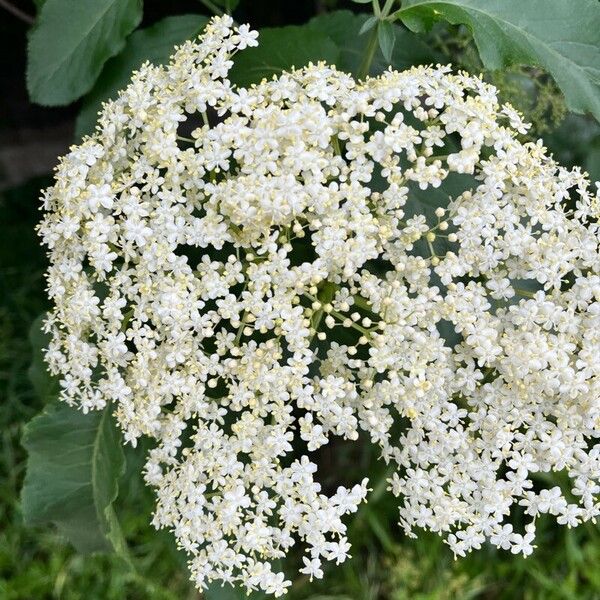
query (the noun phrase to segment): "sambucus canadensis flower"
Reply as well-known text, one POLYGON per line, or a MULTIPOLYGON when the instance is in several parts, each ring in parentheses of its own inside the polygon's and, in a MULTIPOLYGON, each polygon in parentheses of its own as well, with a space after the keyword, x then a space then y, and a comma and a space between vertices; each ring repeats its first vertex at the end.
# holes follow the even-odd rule
POLYGON ((45 216, 39 230, 49 251, 48 292, 55 305, 45 324, 52 337, 46 356, 51 371, 61 377, 61 399, 86 411, 111 405, 126 441, 134 445, 142 434, 156 440, 145 467, 145 479, 157 492, 154 526, 169 528, 189 555, 193 579, 200 588, 217 579, 280 595, 290 583, 272 565, 300 540, 305 548, 303 574, 322 577, 322 560, 342 562, 350 552, 344 520, 367 496, 367 479, 326 494, 315 478, 317 467, 308 456, 336 436, 355 441, 362 431, 395 469, 388 486, 400 501, 400 523, 409 534, 417 526, 441 533, 459 556, 487 541, 525 556, 532 551, 537 516, 547 512, 571 527, 598 516, 600 452, 600 304, 599 201, 581 170, 560 167, 539 143, 520 141, 527 128, 515 110, 498 102, 495 89, 478 78, 442 66, 393 71, 360 82, 324 63, 286 72, 244 90, 227 79, 235 52, 256 44, 257 34, 223 16, 212 20, 200 39, 180 45, 168 66, 143 65, 117 100, 105 104, 96 131, 60 161, 54 185, 44 192, 45 216), (509 517, 518 506, 528 517, 524 532, 513 531, 509 517), (563 485, 545 484, 550 473, 564 473, 563 485))

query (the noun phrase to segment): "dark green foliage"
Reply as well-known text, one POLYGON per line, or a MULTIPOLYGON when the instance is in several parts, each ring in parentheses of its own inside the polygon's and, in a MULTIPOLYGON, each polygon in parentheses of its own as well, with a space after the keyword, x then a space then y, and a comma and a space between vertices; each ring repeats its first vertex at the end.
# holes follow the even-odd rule
POLYGON ((378 25, 378 36, 379 46, 386 62, 391 63, 392 61, 392 54, 395 43, 395 36, 392 24, 388 21, 381 21, 378 25))
MULTIPOLYGON (((359 33, 369 18, 367 14, 355 14, 346 10, 341 10, 314 17, 308 24, 309 28, 327 35, 338 46, 340 53, 336 66, 342 70, 352 73, 357 73, 368 42, 369 33, 359 33)), ((392 28, 395 38, 391 61, 386 61, 381 52, 376 52, 370 71, 372 75, 382 72, 390 63, 394 68, 401 70, 417 64, 429 64, 442 60, 440 55, 416 35, 393 23, 392 28)))
POLYGON ((142 0, 47 0, 42 7, 35 26, 30 32, 29 41, 27 79, 28 90, 32 101, 49 106, 68 104, 80 97, 91 89, 106 60, 123 49, 126 36, 139 24, 142 14, 142 0))
POLYGON ((242 51, 236 58, 231 74, 231 80, 238 85, 245 86, 258 82, 265 78, 269 79, 285 70, 306 65, 310 62, 316 63, 320 60, 335 64, 339 56, 339 49, 326 33, 304 27, 292 26, 278 28, 267 28, 260 30, 259 46, 242 51))

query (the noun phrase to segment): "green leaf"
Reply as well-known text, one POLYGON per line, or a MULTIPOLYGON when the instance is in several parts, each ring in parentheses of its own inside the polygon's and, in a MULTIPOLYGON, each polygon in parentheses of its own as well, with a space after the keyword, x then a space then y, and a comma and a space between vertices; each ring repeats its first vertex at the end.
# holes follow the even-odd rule
POLYGON ((359 31, 359 35, 363 35, 365 33, 369 31, 378 23, 379 19, 375 16, 371 16, 365 20, 359 31))
MULTIPOLYGON (((92 411, 86 414, 55 399, 25 426, 22 444, 28 452, 27 469, 21 497, 24 519, 27 525, 54 523, 62 534, 82 553, 114 550, 126 558, 126 548, 113 507, 118 491, 118 481, 124 470, 124 458, 120 436, 111 416, 109 407, 101 411, 92 411)), ((33 383, 38 391, 44 383, 52 385, 42 394, 44 398, 56 393, 56 383, 38 363, 41 357, 41 349, 47 342, 45 334, 40 332, 38 319, 32 327, 31 339, 35 342, 34 349, 35 359, 29 374, 34 373, 33 383)))
POLYGON ((393 14, 416 32, 430 27, 434 21, 444 19, 453 24, 465 24, 472 32, 485 68, 500 69, 512 64, 527 64, 541 66, 552 75, 564 94, 569 108, 576 112, 590 112, 600 121, 600 6, 597 0, 441 0, 404 0, 402 7, 393 14))
MULTIPOLYGON (((356 75, 368 44, 368 36, 360 36, 360 30, 371 17, 364 14, 356 14, 346 10, 340 10, 317 16, 307 23, 309 28, 329 36, 339 49, 339 59, 336 66, 342 70, 356 75)), ((402 70, 414 65, 435 63, 442 59, 436 54, 414 34, 399 26, 392 24, 395 40, 391 61, 386 61, 380 51, 376 54, 371 67, 371 75, 384 71, 391 63, 394 68, 402 70)))
POLYGON ((115 550, 120 554, 125 554, 125 545, 113 507, 118 491, 118 480, 123 471, 124 463, 121 441, 108 407, 102 411, 92 411, 86 414, 61 402, 55 401, 24 427, 23 445, 28 452, 27 471, 22 492, 22 506, 25 523, 29 525, 54 524, 79 552, 86 553, 115 550))
POLYGON ((368 4, 372 3, 372 0, 352 0, 352 2, 359 4, 368 4))
POLYGON ((126 37, 140 22, 142 15, 142 0, 47 0, 42 7, 36 23, 29 34, 27 77, 28 92, 33 102, 50 106, 63 105, 72 102, 90 90, 101 71, 106 60, 120 51, 124 47, 126 37))
POLYGON ((377 29, 379 46, 383 56, 388 63, 391 63, 393 49, 395 42, 395 36, 392 24, 388 21, 381 21, 378 25, 378 31, 377 29))
POLYGON ((293 67, 300 68, 311 62, 322 60, 335 64, 339 56, 338 48, 325 32, 316 31, 308 26, 286 26, 277 28, 266 28, 259 31, 258 47, 248 48, 236 55, 230 77, 233 82, 241 86, 247 86, 278 74, 293 67))
POLYGON ((118 491, 118 479, 123 474, 124 462, 120 437, 110 414, 110 407, 100 411, 92 411, 86 414, 61 402, 56 401, 45 408, 43 412, 30 421, 24 428, 23 445, 28 452, 27 471, 22 492, 22 506, 25 523, 29 525, 53 523, 66 538, 82 553, 115 550, 124 555, 124 543, 113 507, 118 491))
POLYGON ((175 46, 198 35, 208 20, 204 15, 188 14, 168 17, 147 28, 136 31, 128 39, 123 52, 108 61, 105 66, 93 89, 86 97, 76 122, 76 137, 92 133, 103 102, 116 98, 118 91, 126 87, 133 71, 140 67, 143 62, 147 60, 154 64, 166 63, 173 52, 175 46))

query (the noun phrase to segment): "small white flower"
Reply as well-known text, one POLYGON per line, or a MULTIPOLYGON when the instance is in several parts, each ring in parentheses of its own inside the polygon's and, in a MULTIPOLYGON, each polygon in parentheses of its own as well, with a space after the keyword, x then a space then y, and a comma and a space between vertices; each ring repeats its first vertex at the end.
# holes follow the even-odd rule
POLYGON ((310 559, 306 557, 303 557, 303 562, 305 566, 299 570, 302 573, 309 575, 310 582, 314 578, 312 577, 319 579, 323 577, 323 572, 321 568, 321 562, 318 558, 314 558, 310 559))

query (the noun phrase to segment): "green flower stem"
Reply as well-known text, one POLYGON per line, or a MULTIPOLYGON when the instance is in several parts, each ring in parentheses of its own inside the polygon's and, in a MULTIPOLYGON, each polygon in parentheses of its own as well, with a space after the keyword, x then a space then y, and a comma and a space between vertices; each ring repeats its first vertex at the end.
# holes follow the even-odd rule
POLYGON ((332 139, 332 145, 334 149, 336 154, 341 157, 342 153, 339 139, 336 134, 332 139))
POLYGON ((370 68, 376 51, 378 47, 378 26, 371 28, 365 54, 358 71, 358 78, 363 81, 369 74, 370 68))
POLYGON ((432 155, 426 158, 426 163, 430 164, 436 160, 438 160, 443 161, 448 159, 446 158, 450 155, 446 154, 444 155, 432 155))
POLYGON ((369 302, 363 297, 358 295, 354 295, 353 297, 355 305, 359 308, 365 311, 377 316, 369 302))
MULTIPOLYGON (((312 301, 318 300, 323 306, 313 313, 311 320, 312 329, 316 333, 325 311, 323 305, 330 303, 334 296, 335 292, 339 287, 335 284, 326 282, 319 292, 317 297, 307 292, 303 294, 312 301)), ((374 327, 373 329, 368 329, 351 320, 349 317, 333 309, 327 312, 340 322, 345 322, 348 318, 351 322, 349 326, 360 332, 362 335, 368 336, 378 328, 374 327)))
POLYGON ((121 331, 125 331, 134 313, 134 309, 130 308, 127 312, 125 312, 123 316, 123 320, 121 326, 121 331))
POLYGON ((210 11, 219 16, 222 16, 224 13, 221 9, 210 0, 200 0, 200 2, 206 6, 210 11))
POLYGON ((389 14, 390 11, 396 0, 387 0, 382 10, 383 19, 384 18, 386 18, 389 14))
POLYGON ((374 14, 378 19, 380 21, 371 29, 364 57, 358 70, 358 79, 363 80, 369 75, 370 69, 376 52, 379 45, 379 36, 378 32, 379 28, 379 22, 387 20, 390 12, 396 0, 387 0, 383 8, 380 8, 378 0, 373 0, 373 8, 374 14))
POLYGON ((311 318, 311 327, 314 332, 313 337, 317 332, 324 313, 323 305, 330 303, 334 296, 337 289, 336 285, 330 282, 325 282, 319 291, 316 298, 309 294, 305 294, 313 300, 318 300, 323 306, 318 310, 314 312, 311 318))
POLYGON ((234 346, 239 347, 239 346, 243 332, 244 329, 248 323, 246 322, 247 315, 246 311, 244 311, 240 324, 236 333, 235 341, 234 342, 234 346))
POLYGON ((338 321, 343 322, 349 319, 351 322, 349 326, 367 337, 377 328, 373 328, 373 330, 368 329, 351 320, 350 318, 334 310, 333 309, 330 313, 332 317, 336 318, 338 321))

